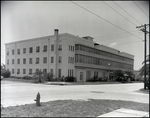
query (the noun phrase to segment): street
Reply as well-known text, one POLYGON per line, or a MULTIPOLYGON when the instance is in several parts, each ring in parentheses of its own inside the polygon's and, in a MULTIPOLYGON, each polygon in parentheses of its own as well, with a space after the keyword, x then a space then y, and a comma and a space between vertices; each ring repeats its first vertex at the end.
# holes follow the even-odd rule
POLYGON ((145 103, 149 103, 149 94, 147 94, 136 92, 140 89, 143 88, 143 83, 133 83, 117 84, 113 84, 93 85, 53 85, 37 84, 27 83, 17 82, 5 81, 1 81, 1 103, 3 107, 21 105, 26 104, 35 103, 34 99, 35 99, 38 92, 40 93, 41 97, 41 102, 44 102, 58 100, 68 100, 66 99, 79 100, 98 99, 103 99, 120 100, 131 101, 145 103))

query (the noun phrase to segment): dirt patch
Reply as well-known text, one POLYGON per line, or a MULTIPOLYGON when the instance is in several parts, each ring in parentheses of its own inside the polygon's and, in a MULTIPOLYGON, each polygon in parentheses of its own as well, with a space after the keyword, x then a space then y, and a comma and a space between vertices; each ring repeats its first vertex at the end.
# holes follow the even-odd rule
POLYGON ((1 117, 95 117, 112 111, 120 108, 124 108, 143 111, 149 112, 149 104, 140 103, 128 101, 114 100, 101 100, 91 99, 88 101, 84 101, 66 100, 60 100, 49 102, 44 102, 40 104, 42 105, 38 107, 34 104, 29 104, 18 106, 9 107, 3 108, 1 110, 1 117))

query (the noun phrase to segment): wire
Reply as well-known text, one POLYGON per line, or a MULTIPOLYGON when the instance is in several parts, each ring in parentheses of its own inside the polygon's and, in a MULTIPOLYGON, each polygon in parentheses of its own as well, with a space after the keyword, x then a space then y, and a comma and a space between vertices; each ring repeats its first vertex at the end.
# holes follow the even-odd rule
POLYGON ((149 17, 137 4, 137 3, 133 1, 140 10, 148 17, 149 17))
MULTIPOLYGON (((107 37, 116 35, 119 36, 117 35, 122 35, 126 34, 124 31, 123 33, 119 33, 110 35, 99 36, 95 37, 92 38, 97 38, 102 37, 100 38, 104 37, 107 37)), ((133 32, 137 31, 137 30, 132 30, 134 31, 130 31, 128 32, 133 32)), ((140 34, 142 32, 138 30, 139 31, 140 34)), ((137 33, 138 33, 139 32, 137 32, 137 33)))
POLYGON ((102 0, 103 2, 104 3, 109 7, 119 14, 131 23, 135 26, 137 25, 135 24, 125 17, 113 8, 102 0))
POLYGON ((141 41, 136 41, 132 42, 128 42, 122 43, 118 43, 119 45, 122 44, 128 44, 132 43, 143 42, 141 41))
POLYGON ((76 5, 89 12, 94 15, 103 20, 116 27, 134 36, 137 38, 142 40, 142 39, 138 37, 135 35, 134 35, 131 33, 120 27, 114 24, 103 18, 96 14, 85 8, 74 2, 70 0, 72 3, 76 5))
POLYGON ((142 25, 142 23, 141 23, 136 19, 133 17, 131 16, 133 15, 131 15, 121 7, 115 2, 113 1, 115 4, 125 12, 135 20, 142 25))
MULTIPOLYGON (((121 38, 131 37, 131 35, 130 36, 129 35, 128 36, 123 36, 123 37, 109 37, 109 39, 107 37, 105 38, 101 38, 100 41, 108 41, 109 40, 121 39, 121 38), (114 39, 112 39, 112 38, 114 38, 114 39), (107 38, 107 39, 106 39, 107 38), (110 38, 111 38, 111 39, 110 38), (101 39, 102 39, 102 40, 101 39)), ((142 34, 139 34, 139 35, 142 35, 142 34)), ((138 40, 139 41, 139 40, 138 40)))

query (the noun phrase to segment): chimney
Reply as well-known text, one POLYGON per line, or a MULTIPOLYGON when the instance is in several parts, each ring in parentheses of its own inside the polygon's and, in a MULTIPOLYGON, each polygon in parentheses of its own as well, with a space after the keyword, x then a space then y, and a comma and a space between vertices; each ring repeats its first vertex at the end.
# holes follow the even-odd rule
POLYGON ((54 31, 54 35, 56 36, 56 40, 58 36, 58 31, 60 30, 56 29, 54 31))

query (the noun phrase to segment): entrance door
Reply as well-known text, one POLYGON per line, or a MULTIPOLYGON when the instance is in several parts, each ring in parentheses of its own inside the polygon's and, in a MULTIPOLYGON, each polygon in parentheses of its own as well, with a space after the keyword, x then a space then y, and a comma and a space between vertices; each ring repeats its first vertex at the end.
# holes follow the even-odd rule
POLYGON ((80 81, 83 81, 83 72, 80 72, 80 81))

